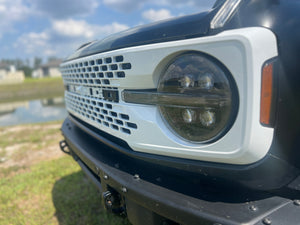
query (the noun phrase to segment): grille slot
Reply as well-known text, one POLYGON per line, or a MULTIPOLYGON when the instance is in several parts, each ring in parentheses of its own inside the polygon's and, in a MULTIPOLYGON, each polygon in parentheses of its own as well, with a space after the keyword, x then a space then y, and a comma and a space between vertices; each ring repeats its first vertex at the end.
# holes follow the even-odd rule
POLYGON ((130 122, 129 115, 115 111, 114 110, 114 104, 107 104, 102 100, 84 96, 81 96, 73 93, 67 92, 65 95, 65 100, 67 109, 73 114, 96 127, 100 127, 104 125, 105 127, 127 134, 131 134, 133 130, 137 130, 137 124, 130 122))
POLYGON ((121 55, 118 56, 109 57, 101 58, 97 58, 90 60, 81 62, 71 63, 67 63, 60 68, 65 85, 66 84, 93 84, 99 85, 106 86, 110 85, 110 78, 126 78, 126 71, 130 70, 132 67, 131 63, 124 61, 124 57, 121 55), (102 80, 98 78, 103 78, 107 78, 102 80))

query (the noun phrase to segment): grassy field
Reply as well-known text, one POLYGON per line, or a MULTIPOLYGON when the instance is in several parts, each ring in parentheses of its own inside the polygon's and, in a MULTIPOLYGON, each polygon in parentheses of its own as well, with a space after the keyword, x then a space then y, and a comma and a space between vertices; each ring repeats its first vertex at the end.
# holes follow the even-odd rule
POLYGON ((87 180, 80 168, 71 157, 65 155, 59 150, 58 143, 62 138, 59 130, 61 122, 51 122, 42 124, 28 125, 0 128, 0 224, 3 225, 14 224, 12 225, 22 224, 39 225, 43 224, 66 225, 72 224, 87 225, 97 224, 106 225, 110 224, 123 225, 130 223, 125 219, 106 213, 101 204, 101 197, 94 186, 87 180))
POLYGON ((53 78, 33 79, 27 78, 24 82, 20 84, 2 85, 0 87, 0 102, 7 102, 27 100, 46 98, 51 98, 55 97, 62 96, 64 91, 62 79, 60 78, 53 78))

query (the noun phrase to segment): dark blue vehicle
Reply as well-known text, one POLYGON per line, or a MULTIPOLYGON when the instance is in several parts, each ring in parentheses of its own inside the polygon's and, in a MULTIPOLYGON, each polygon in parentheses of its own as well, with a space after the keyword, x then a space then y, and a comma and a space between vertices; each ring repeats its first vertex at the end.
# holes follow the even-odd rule
POLYGON ((60 144, 63 151, 70 153, 102 193, 105 207, 113 213, 127 215, 132 224, 152 225, 161 224, 300 224, 300 52, 300 0, 219 0, 209 11, 131 29, 82 46, 61 64, 61 69, 64 81, 66 106, 69 114, 62 127, 62 132, 65 138, 60 144))

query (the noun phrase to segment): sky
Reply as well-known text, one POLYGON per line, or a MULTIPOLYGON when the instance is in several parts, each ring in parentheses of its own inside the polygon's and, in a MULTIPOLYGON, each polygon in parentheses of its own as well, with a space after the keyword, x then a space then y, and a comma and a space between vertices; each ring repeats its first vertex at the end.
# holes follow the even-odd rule
POLYGON ((174 17, 186 15, 203 11, 209 9, 214 4, 214 0, 97 0, 0 0, 0 59, 13 59, 17 58, 31 60, 35 57, 40 57, 44 59, 51 57, 65 58, 81 45, 89 41, 101 39, 111 34, 136 26, 174 17))

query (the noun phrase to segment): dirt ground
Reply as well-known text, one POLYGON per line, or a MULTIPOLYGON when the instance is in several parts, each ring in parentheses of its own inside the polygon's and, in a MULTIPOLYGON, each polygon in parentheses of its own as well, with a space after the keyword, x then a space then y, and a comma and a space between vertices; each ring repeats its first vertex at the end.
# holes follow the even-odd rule
POLYGON ((22 125, 14 126, 10 127, 0 128, 0 168, 19 167, 28 167, 32 165, 41 161, 50 160, 54 159, 59 158, 65 154, 59 149, 59 143, 63 138, 60 131, 61 122, 57 122, 55 123, 50 123, 31 125, 22 125))

